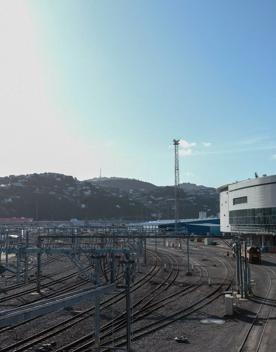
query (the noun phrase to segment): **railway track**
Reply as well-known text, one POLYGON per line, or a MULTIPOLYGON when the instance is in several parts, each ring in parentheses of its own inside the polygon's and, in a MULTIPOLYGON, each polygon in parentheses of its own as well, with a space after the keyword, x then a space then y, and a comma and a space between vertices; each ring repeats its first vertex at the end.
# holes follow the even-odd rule
MULTIPOLYGON (((31 303, 39 301, 45 298, 50 298, 60 294, 66 293, 75 290, 73 289, 78 289, 82 286, 86 285, 88 282, 81 278, 78 282, 69 284, 69 286, 63 287, 55 290, 51 287, 52 292, 45 294, 40 294, 40 296, 30 302, 24 302, 18 306, 25 306, 31 303)), ((42 289, 48 288, 55 284, 60 284, 68 280, 78 276, 79 272, 75 272, 70 274, 46 284, 41 286, 42 289)), ((8 326, 0 329, 0 334, 14 329, 31 322, 41 317, 39 316, 34 318, 26 320, 25 321, 12 326, 8 326)), ((17 299, 26 294, 36 292, 34 288, 32 288, 16 294, 6 297, 6 301, 16 298, 17 299)), ((89 270, 92 266, 88 266, 85 271, 89 270)), ((4 301, 0 301, 1 303, 4 301)))
MULTIPOLYGON (((87 309, 82 312, 77 314, 73 317, 71 317, 60 323, 43 330, 37 333, 11 345, 5 347, 1 349, 1 352, 8 351, 24 351, 29 348, 42 342, 49 338, 53 337, 71 328, 92 316, 94 312, 94 306, 87 309)), ((160 270, 160 265, 158 265, 157 259, 155 263, 152 267, 146 274, 135 283, 133 285, 131 291, 134 292, 142 286, 147 282, 151 280, 160 270)), ((101 309, 107 308, 123 299, 125 294, 121 292, 106 300, 101 303, 101 309)), ((17 326, 8 327, 8 329, 13 329, 21 325, 23 323, 15 325, 17 326)), ((35 319, 31 319, 26 322, 30 322, 35 319)))
MULTIPOLYGON (((162 318, 160 317, 157 321, 137 327, 132 330, 132 341, 136 341, 170 325, 171 324, 192 314, 205 307, 220 297, 223 292, 229 288, 231 284, 232 278, 229 277, 229 269, 224 262, 225 267, 226 271, 226 275, 223 283, 222 283, 215 289, 205 296, 198 300, 196 300, 188 306, 162 318)), ((155 312, 166 304, 166 297, 158 302, 152 305, 151 309, 143 308, 137 312, 137 317, 134 317, 133 322, 142 321, 140 320, 147 318, 151 314, 155 312)), ((103 342, 103 346, 112 344, 116 347, 121 347, 126 344, 126 340, 125 335, 121 335, 116 337, 109 341, 103 342)), ((83 352, 89 351, 90 345, 85 345, 78 349, 72 350, 72 352, 83 352)))
MULTIPOLYGON (((53 280, 48 283, 44 284, 41 285, 41 289, 43 290, 51 288, 51 286, 63 283, 68 280, 78 276, 79 272, 73 272, 73 273, 66 275, 60 278, 56 279, 53 280)), ((13 294, 8 295, 0 299, 0 304, 2 304, 5 302, 7 302, 13 299, 17 299, 28 294, 30 294, 34 292, 35 291, 35 287, 31 287, 33 288, 26 289, 23 291, 13 294)), ((84 270, 88 270, 90 268, 88 267, 84 270)), ((48 298, 48 295, 44 295, 47 296, 48 298)))
POLYGON ((240 345, 237 350, 237 352, 258 352, 262 350, 263 341, 267 328, 272 311, 276 309, 276 300, 268 297, 271 295, 273 279, 274 280, 276 279, 274 271, 270 268, 266 268, 265 272, 268 277, 268 287, 266 292, 265 297, 255 296, 254 294, 251 300, 260 304, 259 308, 246 332, 244 337, 240 345), (267 275, 269 271, 271 275, 267 275))
MULTIPOLYGON (((160 297, 161 294, 169 289, 174 283, 179 274, 179 263, 175 261, 175 257, 170 254, 170 258, 174 263, 175 267, 171 270, 168 277, 166 277, 161 284, 153 290, 151 296, 147 293, 141 298, 133 304, 132 309, 133 310, 137 309, 133 313, 131 318, 133 323, 139 321, 162 307, 169 299, 173 300, 173 299, 181 294, 187 293, 191 292, 199 286, 197 284, 189 285, 184 288, 180 290, 176 293, 167 295, 165 298, 154 300, 156 298, 160 297), (172 277, 172 275, 175 269, 175 273, 172 277), (167 284, 170 278, 169 284, 167 284)), ((123 312, 120 316, 115 318, 110 322, 101 327, 101 339, 103 340, 108 338, 115 333, 122 330, 125 326, 126 322, 126 312, 123 312)), ((65 346, 64 346, 55 352, 68 351, 86 351, 86 349, 90 350, 94 343, 94 334, 88 334, 65 346)))
MULTIPOLYGON (((35 282, 36 282, 36 278, 32 278, 34 279, 29 279, 27 283, 24 282, 20 283, 13 284, 8 286, 3 286, 5 287, 1 288, 1 293, 5 293, 5 294, 10 291, 29 285, 35 282)), ((59 260, 58 258, 50 258, 52 259, 48 259, 42 262, 42 265, 48 265, 59 260)), ((49 275, 42 275, 41 277, 42 281, 44 279, 51 279, 51 276, 49 275)), ((16 276, 15 274, 10 277, 12 278, 16 278, 16 276)), ((33 269, 28 270, 31 272, 32 270, 33 269)), ((56 275, 58 275, 57 273, 56 275)))
MULTIPOLYGON (((200 271, 199 280, 180 289, 170 294, 169 290, 176 282, 180 272, 180 265, 175 259, 175 255, 170 256, 166 254, 170 262, 169 268, 166 276, 156 287, 149 290, 133 304, 133 311, 132 318, 134 325, 140 324, 153 313, 163 308, 166 304, 171 303, 177 298, 193 292, 199 288, 202 284, 203 274, 203 268, 198 267, 200 271)), ((89 318, 94 314, 94 306, 76 315, 24 339, 1 349, 1 352, 15 352, 24 351, 46 340, 63 333, 89 318)), ((136 326, 133 330, 133 341, 137 340, 167 326, 173 322, 183 318, 201 309, 221 296, 222 291, 228 288, 229 283, 225 282, 220 286, 216 287, 212 292, 193 303, 188 307, 182 309, 156 322, 140 326, 136 326)), ((110 344, 111 334, 120 333, 125 326, 125 311, 110 322, 101 327, 101 339, 104 345, 110 344)), ((81 338, 57 349, 56 352, 67 351, 90 351, 94 343, 94 336, 93 333, 81 337, 81 338)), ((133 293, 151 281, 160 272, 162 265, 160 258, 158 264, 156 259, 155 264, 147 274, 133 285, 131 289, 133 293)), ((113 306, 124 298, 124 293, 119 293, 101 303, 101 309, 105 309, 113 306)), ((112 341, 118 347, 122 346, 126 343, 124 334, 112 339, 112 341)))
MULTIPOLYGON (((75 288, 79 288, 84 285, 88 283, 87 282, 83 282, 81 283, 77 283, 68 287, 64 288, 46 295, 43 297, 40 296, 40 297, 32 301, 31 303, 39 301, 44 299, 45 297, 50 298, 55 296, 59 294, 66 293, 71 291, 75 288)), ((0 334, 13 330, 17 328, 40 318, 42 316, 37 316, 37 317, 29 319, 15 325, 5 327, 0 329, 0 334)), ((20 305, 21 306, 27 306, 29 302, 26 302, 20 305)))
MULTIPOLYGON (((64 289, 54 289, 53 286, 61 284, 71 279, 77 278, 80 272, 75 269, 76 268, 72 268, 68 271, 74 271, 69 274, 63 275, 60 278, 61 272, 51 275, 45 275, 41 276, 41 282, 48 280, 50 281, 41 285, 41 297, 39 298, 37 300, 43 297, 51 297, 54 293, 50 293, 46 294, 42 291, 47 289, 57 293, 64 292, 64 289)), ((7 288, 3 289, 5 297, 0 298, 0 305, 14 299, 20 299, 25 303, 21 298, 25 296, 36 292, 36 279, 28 281, 28 284, 22 283, 24 284, 16 284, 7 288), (21 291, 7 295, 7 291, 12 291, 23 287, 25 289, 21 291)), ((74 289, 86 284, 88 280, 81 279, 76 283, 72 284, 68 289, 74 289)), ((108 273, 109 269, 105 268, 101 268, 105 279, 108 273)), ((87 272, 93 266, 89 265, 84 268, 83 273, 87 272)), ((65 288, 65 292, 68 290, 65 288)), ((55 261, 54 259, 50 262, 55 261)))

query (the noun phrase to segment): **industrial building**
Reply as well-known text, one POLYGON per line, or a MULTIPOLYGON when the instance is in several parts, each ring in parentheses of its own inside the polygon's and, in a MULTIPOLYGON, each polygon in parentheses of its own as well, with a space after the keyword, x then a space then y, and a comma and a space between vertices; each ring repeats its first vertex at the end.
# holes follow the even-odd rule
MULTIPOLYGON (((192 235, 205 236, 220 236, 220 231, 219 218, 202 218, 200 219, 182 219, 178 220, 178 224, 177 227, 179 232, 181 232, 192 235)), ((153 221, 145 223, 144 226, 146 228, 150 227, 170 232, 174 231, 175 227, 175 220, 156 220, 158 221, 153 221)))
POLYGON ((251 244, 261 246, 264 251, 276 252, 276 246, 276 175, 257 177, 257 174, 254 179, 250 179, 222 186, 218 190, 220 193, 220 228, 222 233, 227 234, 239 234, 247 238, 251 244))

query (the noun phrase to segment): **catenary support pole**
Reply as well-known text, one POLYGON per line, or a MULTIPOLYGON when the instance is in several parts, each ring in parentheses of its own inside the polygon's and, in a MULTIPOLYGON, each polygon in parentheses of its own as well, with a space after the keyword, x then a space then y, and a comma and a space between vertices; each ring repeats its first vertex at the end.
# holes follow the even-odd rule
POLYGON ((190 240, 189 235, 187 238, 187 275, 191 275, 190 266, 190 242, 189 244, 190 240))
POLYGON ((115 279, 115 264, 114 262, 115 258, 114 253, 111 253, 110 262, 110 279, 111 283, 114 283, 115 279))
POLYGON ((27 283, 28 281, 28 252, 27 250, 29 246, 29 233, 28 229, 25 233, 25 250, 26 248, 24 255, 24 282, 27 283))
POLYGON ((242 251, 242 244, 240 241, 239 246, 239 257, 240 263, 239 267, 240 271, 240 281, 241 293, 241 297, 244 298, 244 285, 243 268, 242 251))
POLYGON ((4 238, 1 230, 0 232, 0 264, 2 264, 2 250, 3 238, 4 238))
POLYGON ((16 280, 18 284, 20 282, 21 270, 21 251, 22 249, 20 244, 18 247, 18 249, 16 255, 16 280))
POLYGON ((147 248, 147 240, 145 237, 144 242, 144 265, 147 265, 147 252, 146 254, 147 248))
POLYGON ((236 288, 238 293, 240 293, 240 262, 239 253, 240 255, 239 246, 239 241, 236 241, 235 254, 236 252, 236 288))
MULTIPOLYGON (((41 254, 39 251, 37 254, 37 281, 36 279, 37 283, 37 292, 40 293, 41 291, 41 254)), ((39 250, 41 247, 41 239, 39 236, 37 240, 37 246, 39 250)))
MULTIPOLYGON (((97 295, 95 299, 95 340, 96 350, 97 352, 100 351, 100 297, 97 295)), ((100 258, 98 257, 96 257, 95 270, 95 280, 96 286, 97 288, 100 284, 99 276, 100 266, 100 258)))
POLYGON ((130 286, 130 260, 129 255, 126 255, 126 261, 125 274, 126 294, 126 305, 127 323, 127 327, 126 331, 127 337, 127 352, 130 352, 131 350, 131 305, 130 286))
POLYGON ((5 258, 5 262, 6 266, 8 266, 9 258, 8 252, 9 242, 9 234, 7 230, 6 235, 5 245, 6 249, 5 247, 6 251, 5 258))
POLYGON ((247 242, 245 238, 244 245, 244 290, 245 298, 248 294, 248 270, 247 266, 248 268, 247 255, 247 242))

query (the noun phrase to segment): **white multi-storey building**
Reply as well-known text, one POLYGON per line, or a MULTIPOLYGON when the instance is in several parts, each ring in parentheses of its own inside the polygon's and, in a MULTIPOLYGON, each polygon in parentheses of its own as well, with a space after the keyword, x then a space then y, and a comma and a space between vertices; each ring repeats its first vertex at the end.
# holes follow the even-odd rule
POLYGON ((276 234, 276 175, 272 176, 265 176, 247 180, 223 186, 218 189, 220 193, 220 223, 222 233, 238 233, 246 235, 262 235, 258 238, 254 237, 257 242, 259 241, 262 246, 266 246, 273 247, 275 243, 274 237, 276 234))

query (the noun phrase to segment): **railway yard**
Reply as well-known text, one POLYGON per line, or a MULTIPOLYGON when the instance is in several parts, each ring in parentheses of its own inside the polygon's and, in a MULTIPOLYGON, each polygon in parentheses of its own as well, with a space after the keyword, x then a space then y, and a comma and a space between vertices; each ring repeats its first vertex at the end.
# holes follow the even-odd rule
MULTIPOLYGON (((1 352, 26 351, 108 351, 125 350, 128 342, 126 329, 129 322, 131 351, 240 351, 274 351, 275 341, 274 329, 276 314, 275 284, 276 274, 276 256, 272 254, 263 254, 262 265, 251 264, 251 278, 254 283, 251 295, 245 299, 235 298, 234 303, 234 313, 230 316, 225 315, 225 293, 235 290, 235 259, 224 241, 218 240, 217 245, 209 246, 198 240, 190 241, 190 271, 191 275, 187 275, 186 240, 173 240, 149 239, 139 256, 135 244, 128 239, 117 243, 117 250, 127 247, 132 249, 139 258, 132 261, 129 291, 130 302, 127 320, 125 280, 126 263, 121 254, 116 254, 114 276, 116 287, 110 292, 100 297, 100 334, 96 337, 95 328, 95 306, 93 302, 80 301, 73 305, 57 309, 11 324, 2 325, 0 329, 1 352), (100 349, 97 343, 100 337, 100 349)), ((96 264, 86 256, 78 257, 83 266, 81 268, 69 256, 47 253, 41 259, 41 274, 38 287, 37 270, 37 254, 28 254, 28 275, 27 279, 10 272, 3 272, 0 282, 0 318, 6 314, 34 304, 38 306, 46 300, 50 302, 95 288, 95 280, 86 275, 95 271, 96 264)), ((108 259, 101 254, 97 271, 98 276, 96 286, 108 284, 112 275, 108 259)), ((9 259, 11 268, 17 257, 11 255, 9 259)), ((101 250, 107 247, 107 243, 101 244, 101 250)))

